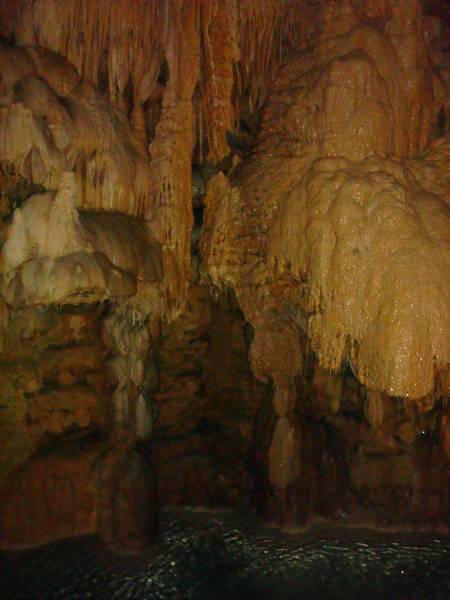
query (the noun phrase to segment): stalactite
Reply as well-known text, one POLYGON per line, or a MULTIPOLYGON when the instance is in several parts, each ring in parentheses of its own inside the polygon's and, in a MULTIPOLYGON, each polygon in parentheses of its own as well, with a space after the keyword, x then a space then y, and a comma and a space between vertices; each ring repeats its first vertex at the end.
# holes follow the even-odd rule
MULTIPOLYGON (((360 382, 393 395, 421 398, 435 388, 436 372, 445 369, 449 359, 448 302, 448 208, 445 198, 447 191, 448 134, 430 144, 431 124, 440 108, 433 95, 433 83, 439 71, 430 65, 419 2, 396 4, 384 13, 381 4, 376 8, 387 19, 381 30, 378 21, 370 23, 354 2, 320 3, 316 45, 280 68, 264 117, 256 154, 228 180, 220 174, 209 181, 206 199, 205 226, 200 245, 213 282, 234 287, 245 315, 257 330, 259 317, 269 307, 284 319, 287 306, 297 306, 304 314, 300 321, 322 366, 337 371, 346 360, 350 361, 360 382)), ((281 348, 274 333, 273 348, 281 348)))
POLYGON ((159 241, 174 254, 177 260, 181 276, 179 295, 173 299, 177 307, 184 305, 190 274, 190 232, 193 222, 191 202, 191 158, 195 142, 194 131, 194 113, 192 99, 199 72, 200 47, 199 34, 197 28, 198 3, 177 1, 170 5, 171 17, 174 24, 168 35, 166 54, 169 72, 169 77, 164 95, 161 119, 156 129, 156 136, 150 147, 152 170, 154 174, 153 189, 153 202, 156 209, 149 217, 149 225, 159 241))
MULTIPOLYGON (((170 33, 176 26, 177 1, 112 0, 68 0, 63 3, 59 0, 19 0, 14 8, 1 13, 0 31, 7 35, 14 34, 18 45, 40 45, 53 50, 66 57, 77 69, 79 73, 108 93, 111 101, 131 113, 136 133, 143 139, 141 108, 156 87, 160 59, 168 49, 170 33), (126 98, 126 88, 131 83, 132 98, 126 98)), ((202 31, 201 45, 205 75, 200 81, 201 110, 212 161, 220 160, 227 148, 225 133, 239 120, 243 93, 248 94, 251 110, 265 101, 276 66, 280 59, 284 43, 299 45, 311 29, 311 16, 315 7, 303 6, 303 0, 253 0, 246 2, 223 0, 210 0, 198 3, 196 31, 202 31)), ((195 9, 197 3, 185 0, 184 9, 195 9)), ((197 130, 196 139, 201 135, 197 130)))
MULTIPOLYGON (((251 111, 265 101, 276 66, 281 57, 278 52, 284 38, 292 40, 293 24, 302 22, 297 10, 302 0, 276 0, 241 2, 224 0, 147 2, 143 0, 102 0, 95 2, 88 0, 33 0, 29 2, 21 1, 0 28, 6 34, 14 33, 18 45, 40 45, 54 50, 69 60, 83 76, 109 94, 110 101, 119 109, 117 116, 120 124, 124 113, 130 118, 136 139, 127 141, 124 153, 114 146, 114 136, 105 139, 106 121, 98 130, 93 119, 87 129, 82 123, 93 113, 104 111, 104 105, 85 87, 78 88, 69 100, 70 107, 77 115, 76 129, 69 152, 69 166, 77 171, 82 201, 96 210, 116 210, 146 217, 158 238, 177 257, 178 283, 171 286, 174 296, 171 301, 175 311, 184 304, 189 276, 189 238, 192 222, 190 200, 190 174, 193 150, 196 144, 207 149, 205 159, 215 163, 223 159, 229 151, 227 132, 238 126, 243 94, 249 99, 246 108, 251 111), (161 60, 167 60, 169 78, 163 91, 161 111, 149 109, 144 116, 144 107, 157 89, 161 60), (148 157, 143 146, 150 140, 152 183, 148 179, 148 157), (124 182, 134 181, 132 193, 124 182), (134 159, 127 153, 129 146, 135 154, 134 159), (200 56, 203 72, 200 77, 200 56), (151 186, 151 200, 147 197, 151 186)), ((42 152, 30 154, 31 174, 52 189, 57 185, 59 166, 54 162, 60 159, 48 151, 42 162, 42 152)), ((64 110, 60 112, 56 134, 60 133, 64 110)), ((27 130, 23 136, 30 138, 31 133, 27 130)))
POLYGON ((147 320, 159 319, 160 315, 156 314, 154 308, 151 314, 142 313, 137 305, 127 301, 121 304, 114 305, 102 324, 102 333, 105 344, 109 351, 107 362, 109 376, 114 386, 112 397, 113 403, 113 417, 116 435, 132 440, 146 438, 152 433, 152 417, 145 391, 145 373, 147 361, 153 340, 150 332, 151 328, 146 325, 147 320))
POLYGON ((220 162, 230 151, 226 137, 227 131, 233 129, 234 119, 232 102, 233 80, 233 65, 240 59, 236 27, 236 4, 231 6, 224 0, 219 0, 214 3, 207 3, 201 6, 202 56, 202 66, 200 91, 201 95, 201 114, 205 121, 207 129, 204 133, 199 131, 199 137, 205 135, 208 149, 207 160, 214 163, 220 162))
POLYGON ((17 195, 1 189, 0 198, 0 409, 0 438, 7 441, 0 463, 0 477, 21 474, 13 491, 1 492, 7 515, 7 538, 49 542, 39 523, 53 527, 49 507, 58 512, 69 496, 80 522, 72 527, 64 517, 56 535, 99 532, 109 541, 137 547, 147 540, 148 511, 154 504, 154 483, 147 464, 152 453, 170 456, 172 480, 186 464, 185 450, 197 453, 181 482, 167 486, 169 498, 183 485, 184 500, 203 486, 208 502, 230 497, 235 506, 251 488, 243 464, 254 435, 255 495, 262 494, 261 510, 283 517, 313 510, 332 516, 355 500, 384 505, 416 519, 438 522, 446 507, 440 487, 450 450, 449 367, 448 249, 450 169, 448 38, 442 1, 428 0, 2 0, 0 6, 0 184, 23 187, 17 195), (49 491, 54 477, 67 472, 79 495, 49 491), (33 495, 46 519, 35 519, 27 504, 33 495), (56 444, 69 449, 75 439, 76 452, 67 460, 56 444), (232 475, 222 478, 223 464, 229 462, 232 475))
MULTIPOLYGON (((56 190, 62 170, 73 167, 79 183, 81 204, 96 210, 115 210, 146 216, 147 224, 164 247, 165 283, 173 316, 183 305, 190 275, 191 163, 196 143, 201 157, 217 163, 228 153, 227 130, 237 125, 244 102, 249 112, 267 100, 272 78, 287 46, 306 52, 280 69, 273 97, 266 110, 253 169, 244 165, 232 186, 222 174, 210 180, 202 246, 212 278, 239 287, 239 299, 250 321, 256 322, 262 305, 274 308, 294 303, 298 292, 303 313, 301 329, 306 330, 323 365, 334 370, 349 359, 361 381, 392 393, 419 396, 431 390, 435 367, 445 364, 447 351, 437 327, 428 335, 422 330, 431 310, 437 325, 445 313, 438 285, 446 254, 438 253, 435 276, 424 267, 399 293, 398 299, 373 294, 372 305, 396 315, 395 335, 382 336, 366 305, 359 323, 349 300, 366 285, 359 263, 365 257, 369 281, 382 281, 378 289, 388 289, 391 275, 377 273, 377 266, 404 234, 378 246, 375 238, 367 251, 354 241, 353 255, 343 240, 345 223, 351 224, 351 239, 359 232, 372 239, 373 213, 382 221, 384 212, 377 199, 381 193, 389 196, 395 223, 405 211, 410 214, 407 229, 415 239, 430 238, 441 244, 444 219, 433 217, 446 211, 436 196, 446 195, 448 143, 444 137, 429 144, 437 114, 445 107, 445 73, 437 64, 437 30, 422 14, 420 2, 371 1, 330 3, 269 0, 260 3, 213 0, 207 3, 170 0, 164 2, 71 0, 67 2, 35 0, 17 3, 2 26, 6 36, 14 33, 18 44, 41 44, 67 57, 80 72, 102 88, 122 111, 115 111, 68 63, 37 46, 3 52, 2 158, 32 180, 56 190), (424 315, 412 317, 405 308, 419 281, 430 281, 424 315), (243 240, 249 223, 262 230, 243 247, 223 241, 236 223, 243 222, 243 240), (292 80, 302 87, 295 101, 289 91, 292 80), (145 149, 146 129, 154 132, 149 155, 145 149), (426 236, 413 216, 415 210, 426 225, 426 236), (167 81, 159 82, 162 63, 167 65, 167 81), (22 131, 17 145, 11 144, 12 131, 22 131), (415 350, 411 326, 422 341, 415 350), (48 121, 48 132, 38 124, 40 117, 48 121), (143 111, 147 102, 158 102, 147 110, 147 123, 143 111), (251 197, 267 198, 253 207, 251 197), (396 190, 397 204, 390 196, 392 185, 396 190), (380 375, 384 361, 392 365, 380 375), (127 127, 129 117, 137 139, 127 127)), ((399 278, 407 276, 400 260, 393 270, 399 278)), ((410 246, 405 252, 412 260, 418 250, 410 246)))
POLYGON ((50 190, 56 190, 63 171, 74 170, 81 192, 78 198, 79 205, 97 210, 118 211, 140 217, 150 209, 150 172, 147 152, 135 137, 124 115, 117 111, 87 80, 81 80, 72 65, 60 56, 43 48, 31 47, 24 49, 0 49, 5 77, 2 86, 3 106, 0 113, 0 163, 35 184, 41 184, 50 190))

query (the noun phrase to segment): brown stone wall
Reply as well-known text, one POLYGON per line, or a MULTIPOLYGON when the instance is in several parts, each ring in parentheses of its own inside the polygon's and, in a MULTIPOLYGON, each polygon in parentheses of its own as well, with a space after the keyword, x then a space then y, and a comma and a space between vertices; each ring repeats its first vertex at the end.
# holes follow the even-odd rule
POLYGON ((248 503, 251 489, 250 450, 254 417, 260 405, 268 395, 268 389, 255 379, 249 367, 246 341, 247 326, 232 294, 211 294, 206 287, 196 286, 191 288, 186 311, 178 320, 167 327, 163 327, 161 340, 155 359, 159 374, 160 386, 155 398, 155 410, 158 415, 152 445, 155 450, 159 493, 163 505, 235 506, 248 503))
POLYGON ((99 322, 102 306, 91 306, 86 309, 73 306, 59 310, 55 307, 32 307, 17 311, 10 311, 3 339, 3 352, 0 358, 0 433, 2 446, 1 467, 3 477, 12 469, 37 451, 49 447, 58 436, 82 436, 87 433, 108 431, 111 416, 105 395, 103 366, 104 350, 99 333, 99 322))

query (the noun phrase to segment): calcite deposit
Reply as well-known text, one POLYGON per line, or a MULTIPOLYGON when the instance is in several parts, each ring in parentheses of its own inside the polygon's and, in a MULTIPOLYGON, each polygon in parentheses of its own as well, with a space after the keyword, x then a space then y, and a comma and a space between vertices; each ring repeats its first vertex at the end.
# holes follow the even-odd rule
POLYGON ((56 193, 49 192, 31 197, 14 211, 11 223, 7 229, 0 260, 2 294, 7 303, 14 308, 39 304, 62 304, 70 302, 84 302, 113 297, 127 297, 136 294, 138 281, 148 284, 159 284, 163 276, 162 253, 160 245, 153 239, 142 224, 125 215, 77 211, 76 200, 78 192, 73 173, 65 171, 61 176, 59 187, 56 193))
POLYGON ((261 516, 303 522, 312 516, 437 527, 448 518, 447 474, 450 443, 449 384, 450 165, 448 28, 444 3, 437 0, 113 0, 5 0, 0 9, 0 430, 3 452, 0 462, 0 548, 35 545, 66 536, 96 532, 115 550, 141 550, 154 538, 159 505, 198 505, 255 508, 261 516))
MULTIPOLYGON (((235 286, 246 315, 254 326, 269 309, 278 315, 280 330, 289 318, 306 334, 322 365, 335 371, 347 360, 363 384, 401 396, 421 397, 435 388, 435 373, 447 368, 449 352, 448 309, 448 201, 420 179, 420 171, 434 168, 433 150, 419 161, 416 156, 429 142, 431 125, 440 108, 433 95, 433 78, 439 77, 428 63, 419 3, 408 3, 409 18, 400 18, 400 9, 396 9, 383 30, 361 18, 353 4, 330 3, 323 8, 318 46, 282 66, 275 82, 272 99, 268 102, 255 156, 232 174, 230 183, 219 174, 209 183, 203 251, 214 282, 235 286)), ((444 189, 449 177, 444 173, 437 175, 444 189)), ((266 319, 262 319, 262 335, 267 335, 266 319)), ((294 361, 291 375, 299 371, 294 361)))
POLYGON ((134 215, 142 215, 150 206, 150 173, 147 158, 123 114, 112 106, 89 81, 81 79, 74 67, 58 54, 42 47, 2 48, 0 58, 2 69, 0 152, 2 165, 34 183, 43 184, 47 190, 56 190, 62 173, 66 170, 73 171, 81 187, 76 203, 96 209, 119 211, 134 215))

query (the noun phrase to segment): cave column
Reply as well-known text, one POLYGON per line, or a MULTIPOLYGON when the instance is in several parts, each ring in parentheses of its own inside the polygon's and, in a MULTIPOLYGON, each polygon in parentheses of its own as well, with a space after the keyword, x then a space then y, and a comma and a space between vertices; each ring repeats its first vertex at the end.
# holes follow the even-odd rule
POLYGON ((113 404, 113 428, 114 446, 104 457, 99 466, 98 478, 100 490, 98 513, 98 533, 110 547, 132 551, 142 551, 154 539, 158 518, 158 503, 156 483, 149 449, 144 443, 152 434, 151 390, 151 350, 154 342, 159 336, 159 317, 138 305, 139 300, 131 300, 114 304, 102 323, 102 334, 109 351, 106 367, 115 388, 112 394, 113 404))

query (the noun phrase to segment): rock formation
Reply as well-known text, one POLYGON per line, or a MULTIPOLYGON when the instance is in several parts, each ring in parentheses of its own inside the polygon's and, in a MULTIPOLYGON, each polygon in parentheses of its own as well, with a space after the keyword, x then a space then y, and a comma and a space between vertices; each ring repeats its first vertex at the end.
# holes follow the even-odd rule
POLYGON ((274 407, 278 418, 269 455, 269 473, 275 487, 286 489, 299 474, 298 465, 291 461, 291 452, 299 456, 300 436, 294 414, 286 415, 295 408, 292 379, 302 371, 302 337, 306 337, 321 366, 334 372, 348 363, 359 381, 371 389, 406 398, 420 398, 435 391, 439 379, 446 380, 449 356, 448 251, 449 211, 444 191, 448 182, 447 135, 430 144, 432 124, 437 121, 442 98, 433 94, 443 80, 429 60, 420 3, 398 3, 385 13, 383 26, 353 3, 324 3, 319 15, 316 43, 281 67, 269 99, 253 156, 227 177, 218 173, 208 186, 202 251, 213 282, 234 288, 245 315, 256 331, 251 351, 253 373, 275 384, 274 407), (439 191, 420 174, 434 168, 439 191), (292 473, 276 481, 283 467, 292 473))
POLYGON ((0 547, 19 547, 83 533, 98 533, 115 549, 139 550, 153 539, 158 505, 254 506, 269 518, 304 520, 311 516, 362 515, 376 522, 438 526, 446 520, 446 471, 450 445, 449 384, 449 72, 445 4, 436 0, 252 0, 240 3, 229 0, 66 0, 5 0, 0 8, 0 169, 2 226, 0 230, 0 436, 4 450, 0 467, 0 547))

